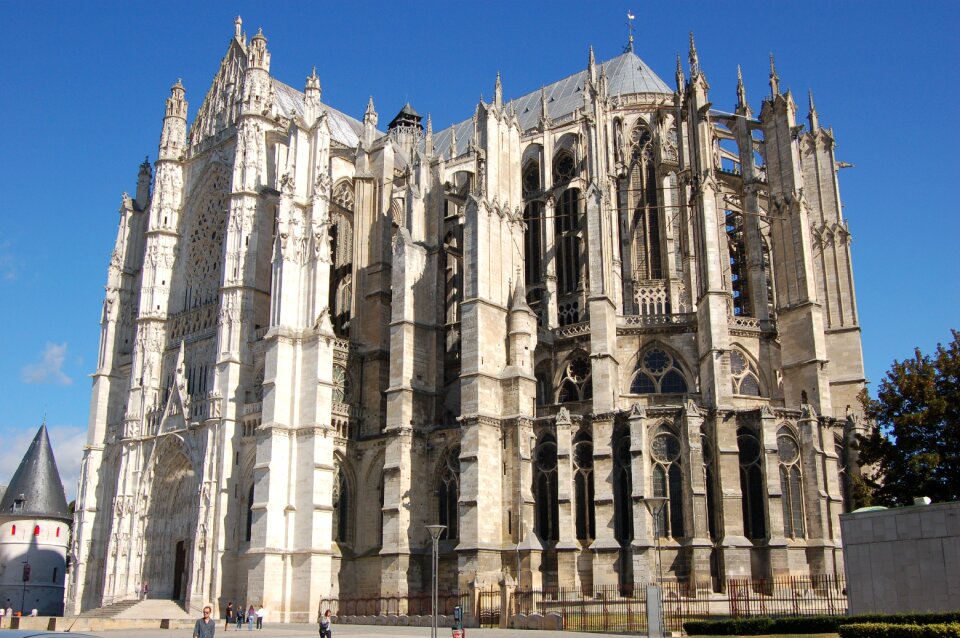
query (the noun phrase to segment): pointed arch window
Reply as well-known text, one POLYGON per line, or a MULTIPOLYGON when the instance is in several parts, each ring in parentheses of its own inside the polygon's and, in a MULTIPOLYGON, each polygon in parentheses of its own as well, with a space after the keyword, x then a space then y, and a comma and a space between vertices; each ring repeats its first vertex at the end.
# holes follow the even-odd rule
POLYGON ((523 193, 525 197, 538 192, 541 190, 540 169, 540 165, 535 161, 530 161, 525 167, 522 174, 522 183, 523 193))
POLYGON ((544 204, 540 201, 532 201, 525 205, 523 215, 525 225, 524 236, 525 283, 528 291, 535 286, 539 287, 543 282, 542 264, 543 258, 543 230, 544 204))
POLYGON ((444 346, 444 384, 450 384, 459 377, 461 364, 460 307, 462 300, 462 250, 455 232, 451 232, 446 235, 443 245, 442 257, 444 297, 444 321, 445 325, 444 346))
POLYGON ((784 530, 784 535, 788 538, 804 538, 804 526, 802 476, 800 465, 800 447, 796 438, 787 426, 783 426, 778 431, 777 440, 778 460, 782 499, 784 530))
POLYGON ((348 482, 342 467, 338 462, 335 473, 333 497, 332 502, 334 519, 332 524, 333 540, 340 543, 348 543, 350 539, 350 526, 351 496, 348 482))
POLYGON ((251 484, 248 493, 247 503, 246 520, 245 539, 248 543, 252 538, 253 514, 254 486, 251 484))
POLYGON ((730 282, 733 298, 734 314, 738 316, 753 316, 750 295, 750 289, 747 268, 747 260, 746 247, 744 239, 744 228, 743 215, 739 212, 731 210, 725 210, 725 224, 730 270, 730 282))
POLYGON ((655 522, 659 536, 663 538, 680 538, 684 536, 683 487, 681 463, 681 448, 679 440, 675 434, 666 427, 660 427, 651 444, 653 496, 664 497, 668 500, 655 522))
POLYGON ((689 391, 685 378, 673 356, 663 349, 658 347, 652 347, 639 357, 637 365, 630 388, 632 394, 681 394, 689 391))
POLYGON ((333 365, 333 401, 337 403, 347 403, 351 400, 352 383, 350 376, 346 368, 342 365, 337 363, 333 365))
POLYGON ((629 234, 634 280, 663 279, 660 219, 660 200, 652 135, 644 123, 640 122, 631 131, 632 160, 627 190, 630 205, 629 234))
POLYGON ((576 521, 576 538, 581 541, 590 542, 596 537, 596 530, 594 500, 593 451, 592 439, 588 433, 582 431, 575 437, 573 450, 574 470, 574 482, 576 521))
POLYGON ((562 403, 592 400, 592 390, 591 367, 589 359, 581 352, 571 357, 564 370, 563 376, 560 381, 557 402, 562 403))
POLYGON ((562 193, 555 212, 556 256, 556 269, 559 295, 574 293, 581 287, 581 240, 580 236, 581 226, 580 190, 576 188, 569 188, 562 193))
POLYGON ((535 461, 534 490, 536 505, 535 533, 544 541, 550 542, 559 540, 559 524, 558 475, 557 447, 555 439, 552 434, 546 434, 541 438, 535 450, 535 461))
POLYGON ((761 396, 759 377, 755 365, 740 351, 735 349, 730 351, 730 365, 731 373, 732 393, 736 395, 761 396))
POLYGON ((447 527, 440 538, 449 539, 459 539, 459 515, 458 504, 459 500, 460 448, 455 446, 447 455, 438 478, 437 488, 436 492, 438 501, 439 524, 447 527))
POLYGON ((707 435, 701 435, 701 443, 703 458, 703 466, 706 496, 708 531, 711 540, 715 542, 719 539, 719 531, 722 525, 721 520, 717 490, 717 481, 718 477, 714 447, 707 435))
POLYGON ((738 428, 737 437, 740 475, 742 510, 744 526, 744 535, 748 538, 755 540, 763 540, 767 534, 764 498, 765 492, 762 468, 762 448, 759 440, 755 434, 746 428, 738 428))
POLYGON ((615 538, 623 546, 627 545, 634 539, 633 520, 632 475, 632 464, 631 441, 629 435, 623 435, 616 442, 614 448, 614 496, 615 518, 615 538))
POLYGON ((331 223, 329 233, 329 242, 331 264, 330 275, 329 301, 334 332, 339 338, 349 338, 349 334, 352 310, 352 275, 354 239, 353 226, 354 194, 352 183, 344 179, 334 187, 332 199, 335 205, 331 211, 331 223))

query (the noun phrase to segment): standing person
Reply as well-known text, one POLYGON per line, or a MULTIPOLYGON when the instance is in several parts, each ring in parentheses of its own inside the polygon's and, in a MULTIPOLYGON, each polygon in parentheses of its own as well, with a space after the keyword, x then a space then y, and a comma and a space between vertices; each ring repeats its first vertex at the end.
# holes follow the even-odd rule
POLYGON ((263 620, 265 612, 261 603, 258 608, 256 612, 256 630, 262 630, 263 620))
POLYGON ((244 621, 244 610, 241 604, 237 609, 236 614, 236 630, 240 630, 244 621))
POLYGON ((332 631, 331 612, 328 608, 324 613, 320 620, 319 634, 321 638, 332 638, 332 631))
POLYGON ((0 628, 4 627, 3 626, 3 622, 5 617, 5 609, 4 607, 0 607, 0 628))
POLYGON ((225 631, 229 629, 230 624, 233 622, 234 610, 232 601, 229 601, 225 611, 225 631))
POLYGON ((214 634, 216 623, 211 617, 212 609, 209 605, 203 608, 203 617, 197 620, 193 632, 193 638, 214 638, 214 634))
POLYGON ((142 599, 146 600, 148 596, 148 581, 144 580, 142 588, 142 599))
POLYGON ((247 621, 248 631, 252 631, 256 617, 256 611, 252 603, 247 610, 247 621))

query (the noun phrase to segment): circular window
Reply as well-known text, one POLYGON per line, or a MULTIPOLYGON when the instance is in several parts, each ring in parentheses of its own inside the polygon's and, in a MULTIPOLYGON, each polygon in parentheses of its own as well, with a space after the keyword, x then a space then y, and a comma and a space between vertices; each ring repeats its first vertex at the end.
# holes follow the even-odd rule
POLYGON ((668 367, 670 362, 669 358, 664 351, 657 349, 651 349, 644 358, 644 366, 651 372, 655 374, 660 374, 668 367))
POLYGON ((741 353, 735 350, 730 352, 730 358, 731 372, 735 375, 739 375, 747 368, 747 362, 741 353))
POLYGON ((554 170, 556 181, 561 182, 571 180, 575 175, 576 170, 574 160, 572 156, 565 153, 557 159, 554 170))
POLYGON ((662 463, 670 463, 679 459, 680 453, 680 445, 678 439, 671 434, 665 433, 660 433, 654 438, 651 450, 654 459, 662 463))
POLYGON ((557 467, 557 459, 556 444, 552 442, 543 442, 538 446, 537 453, 537 465, 541 471, 550 471, 557 467))
POLYGON ((582 442, 575 445, 574 458, 577 467, 583 469, 592 468, 593 463, 592 446, 589 442, 582 442))
POLYGON ((794 438, 788 435, 780 435, 777 439, 778 451, 781 462, 787 464, 795 462, 799 456, 799 448, 794 438))

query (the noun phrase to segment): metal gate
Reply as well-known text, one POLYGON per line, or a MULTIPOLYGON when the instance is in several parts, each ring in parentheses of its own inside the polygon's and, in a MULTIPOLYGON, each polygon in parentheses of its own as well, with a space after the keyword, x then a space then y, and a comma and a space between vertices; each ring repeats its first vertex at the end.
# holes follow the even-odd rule
POLYGON ((496 628, 500 627, 502 606, 501 590, 497 589, 477 591, 478 618, 480 627, 489 627, 496 628))

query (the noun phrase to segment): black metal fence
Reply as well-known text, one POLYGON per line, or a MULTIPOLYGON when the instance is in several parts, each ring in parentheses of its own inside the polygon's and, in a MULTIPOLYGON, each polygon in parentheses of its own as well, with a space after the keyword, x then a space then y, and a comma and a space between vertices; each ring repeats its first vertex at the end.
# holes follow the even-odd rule
MULTIPOLYGON (((645 633, 647 629, 647 584, 638 583, 630 585, 599 586, 574 588, 552 587, 533 589, 483 589, 470 592, 448 591, 439 593, 437 613, 451 617, 455 607, 460 605, 468 625, 491 627, 510 625, 513 620, 537 614, 544 618, 545 626, 557 626, 567 630, 601 632, 645 633)), ((716 582, 692 583, 685 581, 660 582, 664 627, 668 631, 681 631, 685 620, 730 617, 807 615, 844 615, 847 611, 847 598, 844 578, 835 576, 787 577, 767 579, 729 579, 716 582)), ((321 599, 320 612, 330 609, 334 615, 343 617, 398 616, 426 616, 432 614, 430 594, 417 594, 401 597, 377 596, 321 599)))

